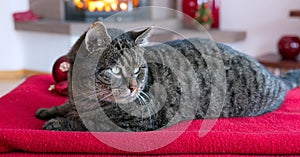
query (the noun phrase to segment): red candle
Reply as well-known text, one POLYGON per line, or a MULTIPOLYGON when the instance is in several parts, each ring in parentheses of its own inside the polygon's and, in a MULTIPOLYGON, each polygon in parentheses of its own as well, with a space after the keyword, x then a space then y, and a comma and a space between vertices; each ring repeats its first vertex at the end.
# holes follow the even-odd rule
POLYGON ((183 13, 184 13, 192 17, 193 19, 195 15, 195 13, 197 10, 198 4, 197 0, 183 0, 182 5, 182 9, 183 13))
POLYGON ((212 1, 211 4, 212 2, 211 8, 212 6, 212 14, 214 21, 213 25, 212 23, 212 28, 219 28, 220 11, 220 0, 210 0, 212 1))

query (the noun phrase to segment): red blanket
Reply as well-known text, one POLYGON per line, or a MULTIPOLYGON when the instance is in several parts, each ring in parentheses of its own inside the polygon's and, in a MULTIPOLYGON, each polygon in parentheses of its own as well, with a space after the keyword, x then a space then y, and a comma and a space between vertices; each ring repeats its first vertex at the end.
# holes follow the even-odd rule
POLYGON ((278 110, 258 117, 244 118, 234 118, 211 120, 195 120, 190 123, 186 122, 161 131, 130 133, 119 133, 115 132, 105 133, 100 132, 96 133, 84 132, 66 132, 48 131, 42 130, 43 121, 36 119, 34 115, 37 109, 41 107, 48 107, 61 104, 66 101, 66 98, 52 93, 47 90, 50 85, 55 82, 50 75, 38 75, 29 78, 18 87, 11 92, 0 99, 0 153, 26 152, 29 153, 58 153, 101 154, 125 154, 129 155, 136 154, 156 155, 175 154, 179 155, 194 154, 246 154, 250 155, 259 154, 266 154, 270 155, 279 154, 291 155, 300 154, 300 88, 293 89, 289 92, 283 105, 278 110), (189 127, 183 132, 177 131, 185 125, 189 127), (167 139, 173 137, 173 141, 167 139), (209 125, 213 126, 210 131, 209 125))

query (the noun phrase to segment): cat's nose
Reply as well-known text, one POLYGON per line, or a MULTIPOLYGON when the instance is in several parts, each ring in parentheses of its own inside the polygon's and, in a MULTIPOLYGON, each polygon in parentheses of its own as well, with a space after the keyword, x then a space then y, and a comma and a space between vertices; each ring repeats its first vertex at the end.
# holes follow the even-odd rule
POLYGON ((129 82, 129 88, 132 93, 134 90, 136 90, 138 84, 136 80, 135 79, 131 79, 129 82))
POLYGON ((132 93, 134 91, 138 88, 135 86, 130 86, 129 88, 132 93))

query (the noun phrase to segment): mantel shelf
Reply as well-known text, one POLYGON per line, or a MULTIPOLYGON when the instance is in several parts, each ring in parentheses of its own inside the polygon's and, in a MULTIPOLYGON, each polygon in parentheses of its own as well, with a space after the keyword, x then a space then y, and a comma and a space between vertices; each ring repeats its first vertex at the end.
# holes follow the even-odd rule
MULTIPOLYGON (((15 22, 15 29, 19 31, 28 31, 44 33, 54 33, 75 36, 79 36, 89 27, 90 23, 80 22, 72 22, 53 20, 38 20, 40 21, 24 22, 15 22)), ((213 29, 207 33, 195 30, 191 30, 182 28, 173 28, 177 33, 182 35, 187 38, 199 36, 206 36, 210 35, 214 40, 218 42, 229 43, 243 41, 246 37, 246 32, 240 31, 215 30, 213 29)), ((125 30, 133 28, 139 25, 148 26, 155 24, 155 26, 164 28, 168 28, 180 25, 178 19, 169 19, 171 20, 157 21, 148 21, 129 23, 109 23, 106 27, 117 28, 121 28, 125 30)))

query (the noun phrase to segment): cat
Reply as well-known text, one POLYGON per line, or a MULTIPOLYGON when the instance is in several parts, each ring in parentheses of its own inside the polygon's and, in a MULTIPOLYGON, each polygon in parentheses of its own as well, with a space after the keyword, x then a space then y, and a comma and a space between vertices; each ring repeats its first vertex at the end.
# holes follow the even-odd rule
POLYGON ((171 41, 160 44, 146 46, 142 43, 149 37, 152 27, 137 32, 133 31, 124 32, 117 29, 109 29, 101 22, 94 22, 91 26, 77 41, 67 55, 70 60, 71 68, 68 75, 69 89, 69 99, 65 104, 48 108, 41 108, 35 113, 37 118, 48 121, 44 124, 43 129, 50 130, 77 131, 150 131, 169 127, 184 121, 196 119, 240 117, 258 116, 275 110, 282 104, 288 90, 294 88, 300 84, 300 70, 292 70, 278 77, 273 75, 253 58, 235 50, 228 46, 205 39, 195 38, 171 41))

